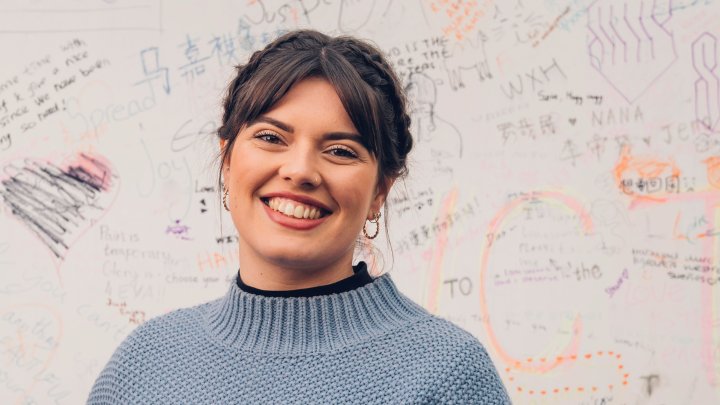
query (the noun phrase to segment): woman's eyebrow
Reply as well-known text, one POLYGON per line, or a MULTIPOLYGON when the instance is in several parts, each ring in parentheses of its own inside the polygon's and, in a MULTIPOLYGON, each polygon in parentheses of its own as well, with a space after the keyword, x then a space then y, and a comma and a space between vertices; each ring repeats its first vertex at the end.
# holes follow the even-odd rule
POLYGON ((294 128, 290 125, 269 117, 264 115, 261 115, 249 123, 248 126, 252 126, 253 125, 260 122, 267 123, 275 126, 287 132, 292 133, 294 132, 294 128))
MULTIPOLYGON (((348 140, 356 142, 368 148, 364 138, 360 134, 351 132, 331 132, 323 135, 323 139, 332 141, 341 140, 348 140)), ((286 123, 264 115, 260 115, 247 126, 251 126, 259 122, 270 124, 290 133, 294 133, 294 127, 286 123)))
POLYGON ((323 135, 323 139, 332 141, 341 140, 348 140, 356 142, 364 146, 367 146, 362 136, 356 133, 340 132, 332 132, 323 135))

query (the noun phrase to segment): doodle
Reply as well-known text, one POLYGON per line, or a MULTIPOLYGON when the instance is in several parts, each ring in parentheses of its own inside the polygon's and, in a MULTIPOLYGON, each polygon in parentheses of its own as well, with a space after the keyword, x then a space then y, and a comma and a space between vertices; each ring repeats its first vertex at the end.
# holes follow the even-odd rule
MULTIPOLYGON (((436 313, 438 308, 438 296, 440 288, 440 283, 443 271, 442 267, 448 240, 448 230, 446 226, 437 236, 435 240, 435 247, 426 250, 424 254, 430 263, 430 289, 426 304, 426 308, 432 313, 436 313)), ((458 190, 453 188, 444 199, 438 214, 439 218, 450 214, 454 211, 458 195, 458 190)))
POLYGON ((631 155, 629 147, 625 147, 622 152, 620 157, 614 168, 614 175, 617 186, 626 194, 634 196, 635 198, 640 199, 659 202, 666 201, 668 193, 679 192, 679 186, 680 170, 676 163, 671 159, 662 160, 648 157, 639 157, 631 155), (639 177, 636 184, 633 188, 633 181, 630 177, 639 177), (662 177, 666 179, 663 185, 662 177))
POLYGON ((58 260, 62 261, 74 241, 102 217, 111 204, 118 187, 117 177, 107 161, 100 157, 81 154, 63 168, 48 162, 35 161, 28 159, 21 163, 6 165, 2 172, 6 178, 1 182, 0 195, 12 214, 33 232, 58 260))
POLYGON ((539 39, 536 39, 533 43, 533 47, 537 47, 541 41, 545 40, 548 36, 551 33, 558 27, 558 23, 571 11, 569 6, 564 9, 562 13, 557 16, 545 31, 539 39))
POLYGON ((340 0, 340 5, 338 21, 338 27, 341 32, 354 32, 365 26, 370 20, 376 7, 376 0, 340 0))
POLYGON ((199 139, 208 138, 216 131, 217 125, 214 121, 206 121, 201 125, 196 124, 191 126, 196 129, 191 129, 187 128, 193 121, 192 119, 185 121, 177 130, 172 137, 170 147, 173 152, 180 152, 194 146, 199 139))
POLYGON ((485 49, 485 44, 488 38, 479 30, 473 40, 469 38, 457 43, 452 44, 449 52, 450 56, 444 59, 444 65, 447 72, 450 85, 452 89, 457 90, 466 86, 463 77, 463 72, 468 71, 474 71, 477 75, 477 81, 482 82, 493 78, 488 62, 485 49))
POLYGON ((707 174, 708 182, 713 188, 720 189, 720 156, 714 156, 706 159, 704 162, 707 168, 707 174))
POLYGON ((660 376, 656 374, 652 374, 648 375, 639 377, 645 381, 645 391, 648 397, 652 396, 653 393, 660 384, 660 376))
POLYGON ((468 34, 472 34, 478 28, 480 19, 485 16, 494 4, 492 0, 486 0, 481 4, 477 1, 472 1, 454 0, 452 1, 444 0, 430 2, 430 8, 433 13, 443 15, 447 20, 447 24, 442 29, 443 34, 448 37, 461 41, 466 38, 468 34))
POLYGON ((627 269, 624 269, 617 281, 614 285, 605 289, 605 292, 612 297, 623 284, 624 280, 626 280, 629 278, 628 271, 627 269))
POLYGON ((720 130, 720 70, 718 70, 718 59, 717 38, 715 35, 705 32, 696 39, 692 45, 692 60, 694 69, 700 77, 694 82, 695 100, 695 118, 706 128, 711 131, 720 130))
POLYGON ((427 163, 432 162, 432 169, 438 174, 452 174, 453 170, 452 165, 453 160, 461 158, 463 150, 462 143, 462 137, 456 126, 438 116, 435 111, 435 106, 437 102, 437 88, 435 82, 428 76, 424 74, 412 74, 409 78, 405 89, 409 97, 413 102, 411 113, 419 151, 415 156, 419 161, 427 163))
MULTIPOLYGON (((649 0, 628 1, 610 0, 598 0, 588 7, 588 29, 590 33, 588 47, 590 63, 629 104, 640 98, 677 60, 674 37, 667 26, 673 14, 667 10, 665 20, 658 19, 664 12, 653 6, 656 2, 649 0)), ((671 7, 671 0, 666 7, 671 7)))
POLYGON ((12 146, 12 138, 10 133, 7 133, 7 134, 0 136, 0 151, 5 151, 11 148, 12 146))
POLYGON ((524 45, 537 42, 540 38, 541 34, 547 32, 549 25, 545 20, 545 16, 536 14, 536 11, 525 7, 521 0, 516 0, 510 12, 506 7, 508 3, 503 2, 501 7, 499 2, 495 2, 495 12, 493 18, 495 24, 492 29, 494 35, 493 39, 497 41, 501 41, 505 38, 507 33, 512 32, 512 36, 515 41, 512 45, 524 45))
MULTIPOLYGON (((508 225, 503 223, 515 217, 518 210, 535 201, 545 201, 551 203, 558 203, 573 212, 580 227, 579 233, 587 236, 593 232, 594 225, 590 216, 578 201, 566 195, 555 192, 535 192, 528 195, 524 195, 513 200, 501 209, 492 219, 487 230, 487 235, 497 235, 503 233, 503 228, 508 225)), ((500 357, 503 362, 523 372, 534 372, 545 373, 561 365, 561 360, 551 359, 551 361, 535 363, 521 361, 512 356, 502 347, 491 322, 487 322, 485 326, 489 341, 489 345, 500 357)), ((489 281, 489 264, 492 248, 494 244, 494 239, 489 239, 483 247, 481 255, 480 274, 480 309, 483 316, 490 316, 489 308, 487 302, 487 292, 489 281)), ((574 317, 572 329, 574 333, 563 349, 552 349, 560 351, 558 357, 576 355, 580 344, 580 332, 582 328, 582 319, 579 314, 574 317)))
POLYGON ((504 370, 508 377, 511 387, 515 388, 516 392, 531 396, 535 395, 546 396, 546 395, 571 394, 588 391, 593 393, 602 390, 606 390, 610 392, 617 386, 627 386, 630 374, 624 371, 624 366, 622 362, 622 354, 612 351, 597 351, 593 353, 590 352, 579 355, 575 354, 564 356, 532 358, 526 359, 527 366, 522 366, 523 362, 518 361, 511 367, 506 367, 504 370), (539 368, 548 363, 553 362, 560 364, 575 364, 579 363, 583 365, 587 362, 598 362, 605 359, 611 359, 605 362, 615 362, 612 368, 617 369, 617 377, 615 377, 616 384, 595 384, 575 386, 564 385, 546 388, 522 386, 516 382, 516 370, 522 370, 523 367, 530 367, 539 368))
POLYGON ((146 158, 147 170, 141 180, 136 183, 138 194, 142 197, 147 197, 157 192, 169 193, 162 201, 163 209, 166 209, 170 220, 175 220, 179 218, 185 218, 191 207, 193 184, 193 177, 188 158, 184 156, 163 160, 156 164, 154 158, 155 154, 151 153, 145 141, 141 139, 140 143, 146 158))
POLYGON ((193 240, 189 236, 189 231, 190 227, 186 225, 181 224, 181 220, 177 219, 173 225, 167 226, 165 233, 172 235, 181 240, 193 240))
POLYGON ((0 377, 0 381, 4 382, 3 397, 6 401, 14 403, 35 403, 48 402, 59 403, 63 398, 69 396, 69 391, 59 389, 62 385, 54 374, 48 370, 57 360, 65 329, 61 313, 53 306, 42 304, 17 304, 5 307, 0 310, 0 354, 4 370, 11 370, 10 375, 0 377), (42 392, 49 385, 53 386, 53 398, 45 398, 45 401, 36 401, 39 396, 51 396, 46 392, 42 392), (7 396, 8 392, 7 387, 13 392, 12 399, 7 396))

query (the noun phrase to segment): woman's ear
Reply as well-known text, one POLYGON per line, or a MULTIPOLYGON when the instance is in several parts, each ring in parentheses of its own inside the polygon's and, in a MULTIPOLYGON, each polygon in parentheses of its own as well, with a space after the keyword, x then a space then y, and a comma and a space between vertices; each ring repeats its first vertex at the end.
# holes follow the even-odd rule
POLYGON ((221 160, 221 171, 223 171, 227 170, 227 165, 226 167, 227 162, 225 156, 226 156, 225 151, 226 146, 228 141, 225 139, 220 139, 219 143, 221 160))
POLYGON ((375 213, 379 212, 382 206, 386 200, 388 194, 394 183, 396 179, 394 178, 385 178, 379 182, 376 189, 376 193, 371 203, 370 210, 368 214, 368 220, 373 218, 375 213))

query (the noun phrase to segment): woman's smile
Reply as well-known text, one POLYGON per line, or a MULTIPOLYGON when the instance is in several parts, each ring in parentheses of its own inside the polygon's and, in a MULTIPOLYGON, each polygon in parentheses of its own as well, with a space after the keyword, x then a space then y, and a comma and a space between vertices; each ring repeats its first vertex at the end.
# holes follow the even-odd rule
POLYGON ((324 222, 328 216, 332 214, 330 210, 322 207, 321 204, 310 198, 286 193, 275 193, 270 196, 259 198, 265 206, 265 210, 269 218, 276 223, 282 226, 297 230, 309 230, 314 228, 324 222))

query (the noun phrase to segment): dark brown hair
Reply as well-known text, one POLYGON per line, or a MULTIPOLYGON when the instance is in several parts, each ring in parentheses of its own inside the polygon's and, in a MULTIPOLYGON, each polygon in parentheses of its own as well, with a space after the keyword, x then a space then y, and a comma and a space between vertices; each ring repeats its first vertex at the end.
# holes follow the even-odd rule
POLYGON ((366 42, 348 36, 332 37, 313 30, 298 30, 287 33, 269 44, 263 49, 253 53, 247 64, 237 66, 237 75, 230 85, 224 101, 224 112, 218 136, 227 141, 221 154, 222 166, 229 161, 236 137, 244 125, 266 112, 282 98, 294 84, 311 77, 321 77, 329 81, 335 89, 347 113, 362 137, 364 145, 378 161, 379 181, 397 178, 407 173, 406 159, 413 143, 409 130, 410 120, 406 110, 406 99, 397 76, 379 50, 366 42))

